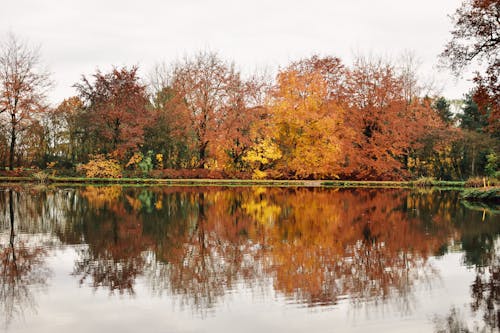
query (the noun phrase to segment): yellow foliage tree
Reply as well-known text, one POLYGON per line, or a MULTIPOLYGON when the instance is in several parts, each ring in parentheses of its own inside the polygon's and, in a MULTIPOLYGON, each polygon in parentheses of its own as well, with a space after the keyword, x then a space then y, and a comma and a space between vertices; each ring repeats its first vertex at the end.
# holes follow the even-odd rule
POLYGON ((253 179, 262 179, 267 177, 267 173, 264 169, 271 167, 274 161, 278 160, 283 156, 278 146, 269 138, 265 138, 256 144, 247 152, 243 158, 243 161, 249 164, 253 171, 253 179))
POLYGON ((293 69, 281 72, 278 76, 278 82, 271 105, 272 116, 270 124, 271 132, 283 155, 278 167, 291 176, 299 178, 329 178, 336 177, 341 162, 340 133, 342 126, 342 109, 328 99, 328 90, 327 83, 319 72, 302 72, 293 69))

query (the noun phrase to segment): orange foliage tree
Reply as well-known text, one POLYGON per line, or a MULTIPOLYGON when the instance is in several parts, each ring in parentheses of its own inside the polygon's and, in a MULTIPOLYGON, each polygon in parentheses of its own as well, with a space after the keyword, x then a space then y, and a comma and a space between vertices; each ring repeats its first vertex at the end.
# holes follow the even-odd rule
POLYGON ((270 136, 275 140, 283 155, 278 167, 285 175, 300 178, 328 178, 335 177, 338 173, 341 159, 340 140, 343 127, 343 111, 340 107, 329 100, 329 86, 320 69, 312 66, 299 66, 302 64, 296 64, 290 68, 279 73, 270 108, 269 127, 270 136))
POLYGON ((191 59, 186 59, 180 63, 176 64, 171 75, 172 87, 184 102, 188 112, 191 126, 197 140, 198 166, 202 168, 215 165, 216 168, 223 168, 227 161, 221 160, 217 166, 217 156, 224 158, 225 153, 236 165, 243 155, 243 151, 249 144, 246 134, 249 130, 249 126, 258 114, 259 108, 255 108, 250 102, 256 94, 252 91, 257 88, 252 81, 246 82, 235 68, 233 64, 229 64, 221 59, 215 53, 200 53, 191 59))
POLYGON ((429 101, 418 96, 406 96, 407 92, 404 88, 404 77, 400 76, 394 66, 381 60, 370 60, 359 58, 347 75, 347 86, 348 92, 345 102, 348 108, 346 123, 353 129, 354 137, 352 142, 348 144, 345 151, 346 161, 342 177, 364 179, 399 179, 408 177, 409 173, 405 169, 404 161, 412 149, 418 147, 418 142, 432 128, 443 125, 432 108, 429 101))

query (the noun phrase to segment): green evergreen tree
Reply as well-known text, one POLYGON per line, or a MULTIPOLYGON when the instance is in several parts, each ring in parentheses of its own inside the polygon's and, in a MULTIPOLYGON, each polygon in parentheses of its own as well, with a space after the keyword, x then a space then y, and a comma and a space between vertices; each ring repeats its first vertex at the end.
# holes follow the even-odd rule
POLYGON ((480 132, 484 132, 486 127, 488 124, 488 115, 480 110, 476 102, 474 102, 472 93, 470 93, 465 96, 464 105, 462 108, 462 113, 459 114, 458 117, 460 121, 460 128, 480 132))
POLYGON ((443 97, 439 97, 433 104, 433 108, 435 109, 442 120, 447 124, 451 124, 453 121, 453 114, 451 111, 450 107, 450 103, 447 99, 443 97))

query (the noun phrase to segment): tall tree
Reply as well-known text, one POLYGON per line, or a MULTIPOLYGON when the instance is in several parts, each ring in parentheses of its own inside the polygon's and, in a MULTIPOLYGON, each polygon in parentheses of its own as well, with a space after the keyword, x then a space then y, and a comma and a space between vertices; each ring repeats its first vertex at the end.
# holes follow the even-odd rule
POLYGON ((436 111, 441 119, 447 124, 451 124, 453 121, 453 114, 451 110, 450 109, 450 102, 443 97, 439 97, 434 101, 433 106, 433 107, 436 111))
POLYGON ((454 30, 451 31, 452 39, 449 41, 441 55, 443 60, 445 60, 454 72, 458 74, 474 60, 485 60, 491 65, 498 65, 500 40, 500 0, 466 0, 462 4, 451 17, 454 25, 454 30))
POLYGON ((407 176, 402 164, 404 158, 417 143, 418 139, 434 124, 435 120, 432 116, 434 113, 430 107, 429 102, 420 98, 416 95, 408 96, 409 90, 405 89, 405 75, 401 76, 392 64, 382 59, 375 59, 359 58, 347 75, 347 88, 349 92, 346 103, 348 109, 346 122, 353 129, 354 137, 345 150, 346 161, 344 171, 344 176, 364 179, 382 179, 401 178, 407 176))
MULTIPOLYGON (((235 69, 234 65, 223 60, 215 53, 201 52, 192 58, 188 58, 175 65, 171 77, 171 84, 174 90, 182 97, 188 110, 190 122, 198 142, 197 147, 199 158, 198 167, 202 168, 207 166, 210 158, 214 158, 217 152, 217 142, 227 134, 235 134, 227 130, 230 123, 245 124, 243 118, 246 114, 245 91, 246 85, 239 72, 235 69)), ((231 128, 236 128, 234 124, 231 128)))
POLYGON ((22 41, 10 33, 7 38, 0 46, 0 120, 8 133, 10 143, 9 154, 9 167, 12 171, 14 167, 14 158, 19 135, 28 127, 36 112, 42 111, 46 108, 45 101, 47 89, 52 85, 47 71, 40 67, 40 56, 38 48, 33 47, 22 41))
POLYGON ((499 86, 500 68, 500 0, 466 0, 456 11, 452 17, 455 29, 451 31, 452 36, 441 56, 454 72, 458 75, 468 66, 476 61, 486 63, 487 68, 484 74, 477 72, 474 80, 476 84, 474 99, 481 109, 488 110, 489 116, 489 124, 488 129, 498 135, 500 134, 500 90, 499 86))
POLYGON ((325 58, 313 57, 292 64, 289 68, 281 71, 277 77, 277 84, 273 92, 273 100, 270 107, 271 114, 269 120, 271 136, 278 145, 283 155, 278 167, 284 176, 304 178, 330 178, 338 175, 341 158, 341 136, 345 133, 343 124, 344 116, 343 111, 335 101, 341 99, 343 75, 344 68, 338 58, 325 58))
POLYGON ((152 100, 152 112, 151 116, 153 120, 145 129, 145 140, 143 149, 146 151, 152 151, 163 155, 163 166, 167 168, 178 167, 185 168, 192 167, 192 163, 196 142, 193 131, 191 127, 188 111, 182 98, 171 88, 167 86, 158 86, 160 90, 154 92, 152 100))
POLYGON ((145 86, 139 82, 139 78, 137 74, 138 68, 133 66, 130 70, 124 67, 119 69, 115 67, 111 72, 104 74, 99 71, 93 75, 94 81, 92 82, 84 76, 81 82, 75 85, 84 103, 87 118, 93 121, 87 121, 97 140, 96 148, 103 152, 116 154, 120 158, 124 158, 127 153, 138 148, 143 142, 144 129, 150 120, 148 106, 148 100, 145 86))
POLYGON ((78 160, 82 162, 82 156, 89 152, 90 148, 86 143, 88 134, 84 130, 88 125, 81 123, 85 120, 84 113, 83 104, 80 98, 75 96, 66 99, 57 106, 52 113, 53 122, 60 125, 56 129, 52 128, 54 139, 54 147, 58 147, 57 149, 65 158, 73 163, 78 160))
POLYGON ((469 93, 465 97, 464 103, 462 107, 462 112, 457 115, 460 121, 460 128, 472 131, 480 132, 484 132, 487 126, 487 117, 484 113, 484 110, 480 110, 478 105, 473 98, 473 94, 469 93))

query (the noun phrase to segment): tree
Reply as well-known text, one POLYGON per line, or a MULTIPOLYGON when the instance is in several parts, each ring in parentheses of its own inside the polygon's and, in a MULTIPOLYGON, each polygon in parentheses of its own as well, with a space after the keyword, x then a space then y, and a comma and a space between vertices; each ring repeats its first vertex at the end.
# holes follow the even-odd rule
POLYGON ((137 73, 139 67, 124 68, 114 68, 111 72, 104 74, 98 70, 93 76, 95 82, 90 82, 84 75, 81 82, 75 85, 84 103, 85 115, 88 119, 87 123, 95 136, 96 142, 96 148, 105 153, 113 153, 122 160, 131 151, 136 150, 143 142, 144 128, 150 121, 146 91, 146 87, 140 83, 137 73))
MULTIPOLYGON (((192 129, 197 139, 198 167, 204 168, 209 165, 208 161, 216 156, 219 143, 235 137, 245 129, 240 129, 241 124, 248 125, 250 121, 246 118, 252 110, 247 107, 246 93, 248 86, 234 66, 218 57, 216 53, 202 52, 191 58, 187 58, 182 62, 175 64, 171 76, 171 85, 175 92, 181 96, 187 108, 192 129)), ((243 156, 238 154, 238 158, 243 156)))
POLYGON ((475 74, 474 82, 476 83, 476 87, 473 98, 478 105, 488 116, 487 120, 488 124, 487 130, 492 133, 492 135, 499 137, 500 135, 500 61, 498 58, 495 63, 489 66, 484 75, 475 74))
POLYGON ((399 179, 409 176, 404 167, 404 162, 413 149, 418 147, 420 139, 434 128, 439 126, 440 122, 430 104, 430 100, 416 95, 410 96, 409 93, 415 90, 406 88, 407 77, 413 77, 406 72, 401 73, 390 63, 382 59, 374 59, 359 58, 348 72, 346 85, 348 92, 345 103, 346 107, 346 124, 351 127, 354 137, 347 144, 344 150, 345 154, 345 166, 343 172, 344 177, 364 179, 399 179))
POLYGON ((160 86, 159 90, 154 92, 152 100, 152 110, 151 115, 153 119, 145 129, 144 152, 152 151, 163 155, 163 165, 168 168, 177 167, 185 168, 192 167, 193 158, 195 154, 196 140, 190 121, 188 111, 182 98, 170 86, 160 86))
MULTIPOLYGON (((58 124, 57 131, 53 133, 54 139, 54 149, 62 154, 65 158, 73 163, 78 160, 81 160, 83 155, 90 153, 90 148, 86 143, 88 134, 84 129, 89 127, 82 122, 85 121, 83 104, 82 100, 77 96, 73 96, 64 100, 52 112, 53 123, 58 124)), ((54 127, 52 127, 52 131, 54 131, 54 127)))
POLYGON ((474 60, 486 60, 493 65, 498 62, 500 39, 500 0, 466 0, 462 4, 451 17, 455 27, 451 32, 452 38, 446 45, 445 49, 441 55, 442 59, 446 61, 453 71, 458 74, 474 60))
POLYGON ((49 73, 40 67, 40 56, 38 48, 34 48, 11 34, 7 38, 0 46, 0 120, 5 128, 7 129, 10 143, 9 156, 9 167, 12 171, 14 167, 14 157, 19 136, 28 126, 33 119, 36 112, 42 112, 46 109, 45 100, 47 89, 51 86, 51 82, 49 78, 49 73))
POLYGON ((499 86, 500 66, 500 0, 469 0, 462 3, 453 16, 454 30, 451 32, 452 36, 441 55, 441 57, 457 76, 468 66, 474 62, 486 62, 487 68, 484 74, 476 73, 474 80, 477 86, 474 95, 474 100, 484 109, 489 109, 489 130, 497 133, 500 129, 500 90, 499 86))
POLYGON ((339 89, 338 82, 332 77, 339 77, 343 68, 337 58, 326 58, 322 59, 314 57, 293 64, 278 74, 276 87, 273 92, 273 99, 270 109, 271 113, 269 121, 270 127, 270 135, 274 139, 283 155, 278 167, 287 176, 302 178, 332 178, 338 175, 342 155, 340 149, 343 117, 343 110, 333 101, 339 97, 339 89))
POLYGON ((472 93, 468 93, 465 97, 464 103, 462 107, 462 112, 458 114, 458 118, 460 121, 460 127, 467 130, 479 132, 484 132, 488 124, 487 121, 487 116, 484 111, 479 108, 478 104, 474 101, 472 93))
POLYGON ((439 97, 434 101, 433 106, 433 107, 437 112, 440 118, 447 124, 451 124, 453 121, 453 114, 450 109, 450 102, 443 97, 439 97))

